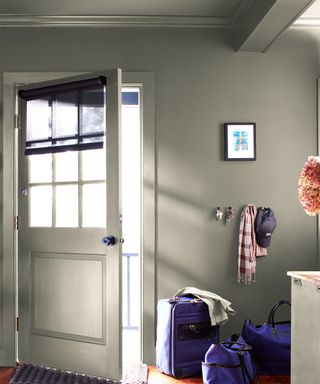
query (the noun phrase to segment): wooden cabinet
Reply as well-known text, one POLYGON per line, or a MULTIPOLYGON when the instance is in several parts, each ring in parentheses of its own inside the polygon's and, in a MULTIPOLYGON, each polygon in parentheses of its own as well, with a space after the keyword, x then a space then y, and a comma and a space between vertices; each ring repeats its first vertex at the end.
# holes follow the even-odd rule
POLYGON ((320 354, 320 272, 288 272, 288 275, 291 276, 291 312, 292 324, 291 347, 291 384, 314 384, 319 382, 320 374, 320 366, 319 362, 320 354))

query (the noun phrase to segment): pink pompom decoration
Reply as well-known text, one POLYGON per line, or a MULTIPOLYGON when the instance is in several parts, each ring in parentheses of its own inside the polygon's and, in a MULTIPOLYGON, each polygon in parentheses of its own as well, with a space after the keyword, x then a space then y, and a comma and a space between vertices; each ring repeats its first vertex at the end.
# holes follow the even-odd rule
POLYGON ((320 213, 320 156, 309 156, 307 161, 304 165, 300 173, 298 181, 298 194, 300 202, 303 208, 308 215, 314 216, 320 213))

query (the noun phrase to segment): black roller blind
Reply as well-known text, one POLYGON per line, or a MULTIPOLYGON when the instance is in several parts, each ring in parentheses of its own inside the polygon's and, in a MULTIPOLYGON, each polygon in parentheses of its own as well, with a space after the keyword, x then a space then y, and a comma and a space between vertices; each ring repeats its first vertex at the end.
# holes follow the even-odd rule
POLYGON ((105 131, 106 85, 106 77, 100 76, 95 78, 36 88, 28 90, 19 90, 19 96, 26 101, 26 131, 25 154, 28 155, 61 152, 75 150, 95 149, 103 147, 105 131))

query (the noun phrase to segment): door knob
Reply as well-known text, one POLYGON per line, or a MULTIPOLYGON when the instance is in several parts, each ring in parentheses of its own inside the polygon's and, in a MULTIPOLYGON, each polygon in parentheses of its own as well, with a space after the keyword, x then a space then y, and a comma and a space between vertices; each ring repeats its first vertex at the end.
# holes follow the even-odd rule
POLYGON ((109 235, 102 238, 102 243, 106 245, 107 246, 111 246, 115 245, 117 241, 116 237, 112 235, 109 235))

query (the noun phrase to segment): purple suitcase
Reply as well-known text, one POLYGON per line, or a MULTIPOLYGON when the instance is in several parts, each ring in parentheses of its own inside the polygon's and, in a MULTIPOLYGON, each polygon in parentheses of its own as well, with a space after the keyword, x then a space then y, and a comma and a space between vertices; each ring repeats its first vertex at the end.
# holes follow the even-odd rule
POLYGON ((156 355, 156 364, 159 370, 176 378, 179 378, 196 375, 201 375, 201 364, 207 351, 212 343, 219 343, 219 326, 211 326, 207 305, 201 300, 185 296, 182 297, 160 300, 157 307, 157 332, 156 355))

